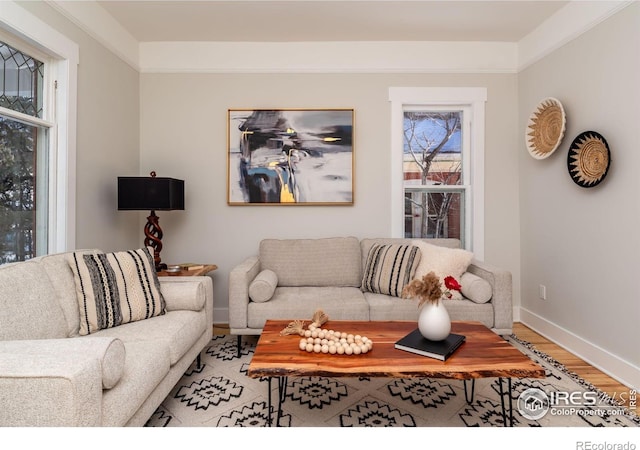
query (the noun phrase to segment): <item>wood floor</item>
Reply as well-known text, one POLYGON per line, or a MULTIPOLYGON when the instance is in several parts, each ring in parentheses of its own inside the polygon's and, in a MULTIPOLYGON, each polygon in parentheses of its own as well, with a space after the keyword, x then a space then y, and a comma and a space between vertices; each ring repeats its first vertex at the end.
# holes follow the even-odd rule
POLYGON ((568 369, 617 400, 623 400, 620 402, 638 415, 640 412, 637 403, 640 399, 636 399, 636 407, 629 407, 629 401, 631 394, 631 388, 622 384, 616 380, 554 343, 543 337, 523 324, 518 322, 513 325, 513 333, 521 339, 529 342, 534 345, 537 349, 547 354, 564 365, 568 369))
MULTIPOLYGON (((561 363, 568 369, 595 386, 604 392, 618 400, 622 400, 622 404, 629 407, 629 402, 631 389, 617 381, 561 347, 545 338, 521 323, 516 322, 513 327, 513 331, 516 336, 521 339, 529 342, 534 345, 537 349, 547 354, 561 363)), ((228 334, 228 324, 214 324, 214 334, 228 334)), ((640 410, 637 405, 636 399, 636 406, 629 408, 639 414, 640 410)))

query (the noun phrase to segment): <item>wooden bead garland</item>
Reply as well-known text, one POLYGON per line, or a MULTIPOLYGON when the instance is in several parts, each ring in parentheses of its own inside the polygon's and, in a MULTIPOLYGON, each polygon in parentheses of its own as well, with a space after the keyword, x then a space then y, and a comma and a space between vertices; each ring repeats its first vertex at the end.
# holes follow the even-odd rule
POLYGON ((299 334, 301 337, 298 349, 312 353, 318 353, 344 355, 356 355, 365 354, 372 350, 373 342, 365 336, 356 335, 322 328, 320 327, 328 320, 328 316, 319 309, 314 315, 312 323, 304 330, 304 322, 297 320, 290 323, 281 333, 281 335, 294 334, 299 334))
POLYGON ((299 346, 300 350, 306 351, 312 353, 325 353, 343 355, 354 355, 365 354, 371 350, 374 342, 365 336, 349 334, 332 330, 319 328, 311 328, 304 331, 304 336, 300 339, 299 346))

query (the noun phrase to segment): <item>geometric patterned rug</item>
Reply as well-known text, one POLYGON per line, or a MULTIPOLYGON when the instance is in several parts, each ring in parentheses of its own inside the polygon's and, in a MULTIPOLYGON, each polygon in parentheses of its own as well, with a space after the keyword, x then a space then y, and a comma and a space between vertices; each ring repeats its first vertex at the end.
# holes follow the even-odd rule
MULTIPOLYGON (((497 378, 476 379, 473 403, 466 403, 463 381, 456 380, 419 378, 289 377, 280 425, 290 427, 503 427, 497 378)), ((235 335, 216 335, 201 354, 202 365, 199 369, 193 364, 148 421, 147 427, 265 427, 268 423, 268 383, 266 379, 255 379, 245 376, 259 336, 244 336, 241 354, 238 358, 235 335)), ((633 412, 619 405, 617 401, 568 370, 564 366, 529 343, 512 335, 503 337, 546 369, 546 379, 512 379, 513 418, 515 427, 640 427, 640 418, 633 412), (552 399, 546 414, 540 418, 520 408, 523 396, 532 390, 543 392, 552 399)), ((277 400, 277 381, 272 381, 272 402, 277 400)))

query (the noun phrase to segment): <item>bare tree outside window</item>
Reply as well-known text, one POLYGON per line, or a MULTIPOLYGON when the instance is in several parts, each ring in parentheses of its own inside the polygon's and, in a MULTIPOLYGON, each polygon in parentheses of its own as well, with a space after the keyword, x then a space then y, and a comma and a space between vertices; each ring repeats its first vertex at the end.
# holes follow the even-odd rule
POLYGON ((25 260, 35 256, 35 151, 36 146, 34 137, 37 132, 36 128, 0 117, 0 237, 0 263, 25 260))
POLYGON ((404 169, 405 191, 405 237, 453 237, 460 238, 461 196, 459 192, 447 191, 446 186, 462 185, 461 131, 462 111, 404 111, 404 169), (432 189, 441 185, 444 189, 432 189))

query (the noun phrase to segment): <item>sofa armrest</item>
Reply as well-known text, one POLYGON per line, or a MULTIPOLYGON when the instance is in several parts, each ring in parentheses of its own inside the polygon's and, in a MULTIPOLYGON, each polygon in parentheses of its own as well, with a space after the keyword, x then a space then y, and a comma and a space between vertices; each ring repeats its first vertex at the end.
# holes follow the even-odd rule
POLYGON ((492 288, 493 294, 491 300, 494 311, 494 328, 501 334, 509 334, 512 332, 513 322, 512 280, 511 272, 494 266, 482 261, 473 259, 467 271, 476 275, 488 281, 492 288))
POLYGON ((210 276, 182 276, 160 277, 161 291, 165 300, 167 311, 187 310, 200 311, 204 308, 206 313, 208 330, 209 328, 213 334, 213 281, 210 276))
POLYGON ((102 422, 102 399, 103 381, 101 361, 96 353, 87 350, 96 343, 78 338, 43 340, 38 344, 34 341, 0 341, 0 426, 100 426, 102 422), (72 341, 65 344, 61 341, 72 341))
POLYGON ((113 337, 81 336, 72 338, 56 339, 22 340, 0 341, 0 354, 7 353, 21 355, 26 359, 33 359, 45 355, 57 356, 62 355, 81 355, 86 358, 94 358, 99 362, 101 383, 103 389, 110 389, 115 386, 123 375, 125 362, 125 346, 120 339, 113 337))
POLYGON ((253 256, 246 259, 230 271, 229 278, 229 325, 230 329, 244 329, 248 327, 248 320, 247 309, 249 302, 249 285, 258 274, 261 266, 258 256, 253 256))

